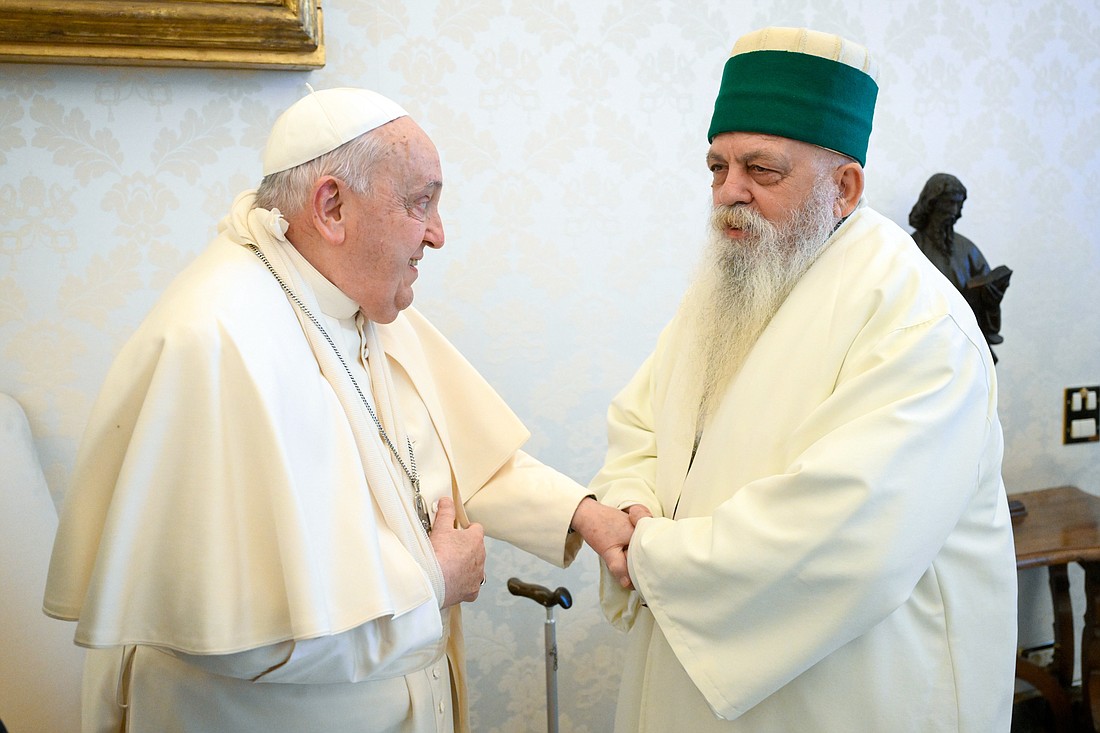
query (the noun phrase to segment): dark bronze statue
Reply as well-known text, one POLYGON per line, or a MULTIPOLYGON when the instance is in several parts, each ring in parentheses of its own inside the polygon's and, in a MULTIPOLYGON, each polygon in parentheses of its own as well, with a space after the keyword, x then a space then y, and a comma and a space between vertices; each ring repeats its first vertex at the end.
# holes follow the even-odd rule
POLYGON ((1002 343, 1000 305, 1009 283, 1012 271, 1003 264, 992 270, 978 248, 971 240, 954 231, 954 224, 960 217, 967 193, 965 187, 954 175, 939 172, 929 178, 909 216, 909 223, 915 229, 912 236, 917 245, 928 258, 960 291, 971 307, 989 346, 1002 343))

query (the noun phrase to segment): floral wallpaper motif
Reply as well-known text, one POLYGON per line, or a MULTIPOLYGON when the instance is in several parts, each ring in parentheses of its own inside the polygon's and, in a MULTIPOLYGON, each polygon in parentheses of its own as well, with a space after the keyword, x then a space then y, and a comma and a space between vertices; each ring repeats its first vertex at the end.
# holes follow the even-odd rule
MULTIPOLYGON (((738 35, 764 25, 805 25, 846 35, 869 46, 879 59, 881 90, 867 169, 869 203, 903 225, 925 179, 939 170, 956 174, 971 192, 957 229, 978 243, 990 261, 1016 270, 1004 304, 1004 343, 999 349, 1000 407, 1007 447, 1003 473, 1010 493, 1071 482, 1100 495, 1100 446, 1061 444, 1062 389, 1100 382, 1100 311, 1093 302, 1100 277, 1100 6, 1086 0, 979 0, 965 5, 938 0, 744 3, 713 0, 324 0, 328 65, 314 73, 0 64, 0 391, 12 394, 27 411, 54 500, 64 498, 81 429, 112 357, 175 273, 205 245, 236 192, 258 182, 260 150, 274 116, 312 86, 369 86, 400 100, 436 141, 444 163, 447 246, 425 258, 416 301, 509 401, 532 430, 531 452, 585 483, 601 465, 606 404, 644 358, 673 310, 699 256, 710 181, 703 165, 709 116, 725 56, 738 35)), ((506 593, 509 576, 572 589, 577 604, 558 616, 562 731, 607 731, 612 717, 622 643, 596 610, 596 559, 588 551, 566 572, 495 541, 490 550, 491 582, 467 614, 475 729, 487 733, 543 730, 542 608, 506 593)), ((1021 588, 1022 644, 1038 643, 1048 634, 1043 580, 1026 574, 1021 588)))

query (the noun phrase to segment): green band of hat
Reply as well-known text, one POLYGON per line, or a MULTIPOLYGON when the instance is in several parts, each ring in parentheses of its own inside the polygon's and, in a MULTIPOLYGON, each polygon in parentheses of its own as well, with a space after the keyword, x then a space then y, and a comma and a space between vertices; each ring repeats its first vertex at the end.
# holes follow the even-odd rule
POLYGON ((708 142, 722 132, 740 131, 775 135, 803 141, 850 156, 864 166, 878 87, 870 76, 849 65, 817 56, 794 52, 761 50, 731 56, 727 61, 708 136, 708 142))

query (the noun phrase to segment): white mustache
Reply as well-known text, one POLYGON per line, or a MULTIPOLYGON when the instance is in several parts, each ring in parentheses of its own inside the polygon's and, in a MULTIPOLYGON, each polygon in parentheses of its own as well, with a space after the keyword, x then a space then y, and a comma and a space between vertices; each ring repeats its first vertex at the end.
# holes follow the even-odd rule
POLYGON ((736 204, 732 205, 717 205, 713 207, 711 215, 711 226, 717 231, 723 231, 729 228, 741 229, 753 234, 760 234, 774 226, 762 215, 744 204, 736 204))

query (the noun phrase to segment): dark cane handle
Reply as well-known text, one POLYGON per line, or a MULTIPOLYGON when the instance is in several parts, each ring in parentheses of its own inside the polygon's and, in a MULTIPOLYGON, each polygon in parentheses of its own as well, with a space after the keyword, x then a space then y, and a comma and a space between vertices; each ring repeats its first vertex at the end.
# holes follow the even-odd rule
POLYGON ((511 595, 527 597, 548 608, 559 604, 564 610, 572 607, 572 598, 570 592, 564 586, 552 591, 544 586, 525 582, 513 577, 507 581, 507 587, 511 595))

